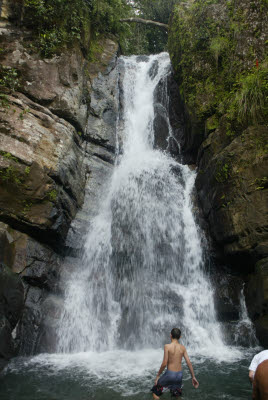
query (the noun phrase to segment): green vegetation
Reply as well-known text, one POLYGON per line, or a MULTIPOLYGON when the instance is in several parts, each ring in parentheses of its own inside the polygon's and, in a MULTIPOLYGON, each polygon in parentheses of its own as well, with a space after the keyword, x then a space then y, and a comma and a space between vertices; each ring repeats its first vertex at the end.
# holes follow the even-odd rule
POLYGON ((10 166, 6 168, 0 169, 0 181, 18 185, 22 183, 20 176, 20 171, 12 166, 11 164, 10 166))
POLYGON ((261 69, 255 69, 248 74, 239 77, 234 95, 230 103, 229 113, 232 118, 237 118, 241 123, 252 124, 256 124, 264 122, 268 114, 267 106, 268 90, 268 77, 267 62, 261 66, 261 69))
POLYGON ((212 38, 210 45, 210 50, 214 56, 216 61, 216 68, 218 72, 219 55, 220 56, 228 46, 229 43, 227 38, 218 36, 214 38, 212 38))
MULTIPOLYGON (((155 27, 137 24, 130 27, 132 31, 131 36, 126 38, 126 43, 124 47, 124 51, 129 54, 133 53, 138 54, 152 54, 167 50, 167 43, 168 37, 167 32, 161 30, 155 27)), ((155 1, 147 0, 135 0, 132 4, 138 15, 140 18, 147 19, 168 24, 170 16, 174 7, 181 0, 153 0, 155 1)))
POLYGON ((257 178, 253 181, 251 185, 254 185, 255 186, 255 190, 264 190, 268 185, 268 179, 266 176, 262 178, 257 178))
POLYGON ((32 203, 32 202, 25 200, 23 200, 22 203, 23 207, 22 214, 24 214, 24 215, 28 212, 29 212, 33 204, 32 203))
POLYGON ((78 43, 90 60, 94 60, 98 39, 103 36, 114 35, 119 39, 123 54, 144 54, 157 53, 166 49, 168 33, 157 28, 140 24, 122 23, 119 19, 136 16, 168 24, 173 7, 181 0, 136 0, 132 1, 124 0, 25 0, 24 17, 24 24, 35 33, 34 43, 28 43, 29 49, 40 50, 42 57, 51 57, 59 52, 64 48, 78 43))
POLYGON ((130 12, 130 7, 125 0, 25 0, 24 23, 28 28, 32 29, 35 34, 35 39, 34 43, 35 49, 39 49, 41 53, 44 57, 50 57, 56 54, 64 48, 78 43, 86 56, 90 49, 90 45, 102 35, 106 35, 111 34, 119 37, 127 31, 128 27, 118 21, 130 12))
POLYGON ((18 159, 10 153, 8 152, 0 151, 0 157, 2 157, 6 160, 7 160, 9 165, 7 167, 3 166, 1 167, 0 172, 0 181, 12 184, 21 185, 25 182, 30 172, 30 166, 26 166, 23 170, 21 167, 22 167, 18 159))
POLYGON ((11 160, 15 162, 18 162, 18 159, 10 153, 8 152, 6 152, 0 151, 1 156, 8 160, 11 160))
POLYGON ((48 193, 48 197, 50 201, 55 202, 57 198, 57 191, 58 190, 54 189, 52 190, 48 193))
POLYGON ((6 95, 2 93, 0 93, 0 107, 4 107, 5 109, 5 107, 9 108, 9 101, 6 95))
POLYGON ((187 106, 189 113, 204 123, 208 131, 216 129, 218 124, 213 121, 221 121, 221 116, 225 118, 225 131, 230 140, 250 125, 265 124, 268 119, 268 111, 265 102, 268 92, 268 63, 265 54, 265 45, 264 18, 267 8, 267 3, 259 0, 254 3, 254 11, 249 7, 241 7, 233 0, 228 0, 227 7, 223 7, 219 0, 197 0, 190 2, 181 1, 176 5, 170 29, 168 47, 177 80, 180 85, 180 92, 187 106), (254 26, 258 35, 249 28, 252 18, 251 12, 258 16, 257 23, 254 19, 254 26), (248 41, 246 37, 255 37, 248 41), (243 54, 241 54, 241 46, 243 46, 243 54), (220 12, 221 18, 217 18, 220 12))
POLYGON ((23 110, 23 111, 19 113, 19 119, 23 120, 23 119, 25 115, 26 114, 31 110, 28 108, 24 109, 23 110))
MULTIPOLYGON (((14 68, 2 65, 0 65, 0 91, 3 92, 8 92, 17 90, 19 86, 19 76, 18 71, 14 68)), ((6 94, 1 93, 0 98, 0 102, 2 106, 6 106, 8 103, 8 101, 5 95, 6 94)))
POLYGON ((0 107, 7 108, 9 108, 9 101, 7 96, 5 95, 8 93, 16 91, 19 87, 20 82, 19 77, 18 71, 14 68, 6 66, 0 64, 0 107))
POLYGON ((226 181, 230 176, 230 172, 231 168, 229 164, 228 163, 224 163, 226 164, 220 165, 217 168, 217 170, 215 176, 215 180, 216 178, 217 182, 222 183, 226 181))

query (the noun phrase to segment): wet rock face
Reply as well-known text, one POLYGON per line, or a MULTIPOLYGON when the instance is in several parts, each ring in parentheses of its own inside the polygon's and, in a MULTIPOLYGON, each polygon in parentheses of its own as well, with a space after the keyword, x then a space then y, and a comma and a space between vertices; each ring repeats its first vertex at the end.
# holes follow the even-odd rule
MULTIPOLYGON (((185 130, 186 126, 185 121, 185 114, 184 107, 179 94, 179 89, 172 72, 167 78, 161 80, 157 86, 154 93, 154 113, 155 111, 154 125, 155 139, 154 144, 156 148, 168 151, 175 159, 182 156, 179 145, 185 136, 185 130), (168 114, 167 116, 166 110, 168 110, 168 114)), ((153 65, 151 71, 152 77, 157 69, 157 65, 153 65)), ((183 162, 187 162, 186 156, 183 162)))
POLYGON ((241 307, 240 302, 241 294, 243 286, 243 280, 237 276, 233 276, 228 273, 218 273, 211 276, 214 289, 214 297, 215 307, 217 315, 217 319, 222 322, 233 321, 238 321, 240 317, 241 307))
POLYGON ((0 218, 12 226, 32 234, 43 242, 48 242, 55 248, 63 243, 67 233, 70 222, 74 217, 78 208, 82 204, 86 172, 83 163, 84 154, 81 145, 82 141, 72 126, 67 122, 57 117, 47 109, 30 100, 24 95, 19 93, 7 97, 9 104, 9 109, 1 108, 0 113, 1 123, 3 128, 0 134, 0 146, 1 150, 0 165, 1 174, 0 199, 0 218))
POLYGON ((256 327, 256 331, 259 338, 263 346, 267 348, 268 344, 268 281, 268 258, 265 258, 256 263, 255 268, 254 275, 252 275, 246 286, 246 296, 248 307, 248 311, 251 318, 254 322, 256 327))
POLYGON ((268 249, 267 245, 266 220, 265 216, 267 212, 266 201, 266 182, 262 179, 266 169, 266 157, 262 150, 267 134, 267 128, 260 126, 248 128, 241 136, 229 141, 224 129, 220 127, 207 138, 202 144, 199 151, 199 169, 196 184, 202 208, 209 222, 211 233, 215 241, 223 247, 224 254, 235 266, 236 270, 245 273, 252 270, 255 262, 266 255, 268 249), (261 146, 254 146, 257 141, 261 146))
POLYGON ((1 130, 0 135, 0 173, 1 186, 0 219, 19 229, 24 231, 55 248, 63 245, 69 226, 83 200, 86 171, 83 163, 84 155, 81 136, 85 129, 89 112, 89 80, 84 70, 86 63, 78 49, 47 60, 40 59, 37 54, 32 54, 26 49, 24 41, 29 39, 30 33, 18 29, 7 23, 6 26, 2 26, 0 40, 2 49, 1 62, 6 68, 15 68, 19 77, 19 91, 6 96, 6 104, 2 104, 0 111, 1 130))
MULTIPOLYGON (((8 280, 7 287, 12 293, 14 282, 19 282, 22 290, 22 303, 18 313, 10 320, 4 314, 0 323, 0 357, 9 358, 17 351, 25 355, 43 351, 55 351, 55 326, 61 305, 60 295, 62 289, 58 285, 60 274, 67 264, 63 262, 63 255, 67 250, 76 254, 81 249, 89 220, 96 211, 99 187, 104 180, 109 179, 114 159, 117 98, 116 64, 118 45, 110 39, 102 40, 100 46, 103 50, 94 63, 88 63, 79 48, 74 48, 50 59, 42 59, 25 45, 31 38, 31 33, 18 27, 17 23, 22 14, 22 7, 13 8, 15 1, 4 1, 1 11, 2 22, 0 27, 1 63, 7 68, 15 68, 19 78, 19 86, 12 92, 7 90, 6 99, 0 106, 0 259, 5 262, 13 278, 8 280)), ((2 305, 2 287, 0 278, 0 302, 2 305)))
POLYGON ((22 282, 20 278, 8 268, 5 264, 1 263, 0 266, 0 370, 11 357, 15 355, 16 351, 15 341, 12 337, 12 332, 16 326, 22 313, 24 300, 24 291, 22 282))
MULTIPOLYGON (((62 261, 62 257, 56 254, 51 248, 40 243, 29 236, 16 230, 5 224, 0 223, 0 257, 10 268, 6 267, 12 277, 13 281, 0 279, 0 284, 4 285, 6 291, 12 296, 14 283, 15 282, 22 292, 22 298, 17 314, 14 315, 13 321, 10 325, 10 331, 15 340, 11 344, 16 347, 20 354, 32 354, 38 350, 39 338, 42 334, 44 323, 46 316, 42 311, 42 305, 45 299, 52 293, 58 292, 58 280, 62 261), (16 330, 14 330, 16 324, 16 330)), ((5 332, 8 329, 5 324, 5 332)))

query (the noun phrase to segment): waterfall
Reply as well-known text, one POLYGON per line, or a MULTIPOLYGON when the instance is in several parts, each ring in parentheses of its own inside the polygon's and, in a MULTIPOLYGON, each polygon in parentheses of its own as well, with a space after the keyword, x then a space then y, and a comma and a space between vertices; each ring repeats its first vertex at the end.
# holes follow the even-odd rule
POLYGON ((258 342, 255 334, 255 330, 253 324, 248 315, 245 299, 244 292, 244 284, 243 286, 240 295, 240 311, 239 320, 235 327, 234 334, 233 342, 237 345, 242 345, 246 347, 256 347, 258 342))
MULTIPOLYGON (((154 149, 154 92, 159 82, 170 74, 170 61, 167 53, 150 56, 143 61, 135 56, 120 58, 122 81, 121 105, 118 131, 121 147, 111 181, 102 199, 99 212, 90 223, 82 260, 64 282, 65 298, 58 331, 58 352, 102 351, 120 349, 158 348, 164 344, 172 327, 181 327, 183 344, 189 345, 193 352, 216 354, 224 347, 220 327, 215 318, 213 295, 209 280, 204 271, 206 262, 201 232, 195 222, 191 198, 195 179, 195 172, 177 162, 164 152, 154 149)), ((173 134, 169 123, 169 135, 173 134)))

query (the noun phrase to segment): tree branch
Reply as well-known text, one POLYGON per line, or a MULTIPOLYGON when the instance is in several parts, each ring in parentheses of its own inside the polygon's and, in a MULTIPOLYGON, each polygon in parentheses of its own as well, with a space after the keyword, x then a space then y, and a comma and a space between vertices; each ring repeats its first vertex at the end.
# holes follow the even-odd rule
POLYGON ((120 22, 140 23, 148 25, 151 25, 157 27, 166 31, 168 31, 168 25, 163 23, 158 22, 150 20, 142 19, 143 18, 138 18, 134 17, 136 18, 130 18, 120 19, 120 22))

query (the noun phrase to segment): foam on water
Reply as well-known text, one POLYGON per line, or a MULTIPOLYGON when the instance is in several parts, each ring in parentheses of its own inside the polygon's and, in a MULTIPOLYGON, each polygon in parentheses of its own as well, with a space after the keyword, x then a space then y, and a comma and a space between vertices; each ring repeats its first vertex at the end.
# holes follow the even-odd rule
MULTIPOLYGON (((94 387, 97 390, 102 387, 109 388, 123 396, 128 397, 142 393, 148 396, 148 392, 152 385, 162 360, 163 354, 163 349, 146 349, 135 351, 115 350, 97 353, 98 352, 85 352, 69 354, 42 354, 29 358, 20 358, 12 360, 4 372, 4 376, 12 374, 12 380, 15 381, 17 376, 34 377, 38 382, 38 376, 42 381, 45 377, 49 382, 50 378, 56 379, 60 382, 62 378, 72 381, 85 389, 94 387)), ((232 369, 235 373, 238 367, 237 363, 241 360, 245 359, 250 360, 253 356, 252 351, 246 351, 243 349, 233 348, 228 354, 218 353, 217 362, 210 359, 211 353, 204 356, 197 352, 196 353, 190 352, 190 356, 194 366, 197 377, 203 374, 207 375, 209 370, 212 369, 221 371, 221 375, 225 373, 229 376, 232 369)), ((184 370, 184 382, 190 381, 190 375, 186 367, 184 370)), ((227 399, 233 398, 226 394, 227 399)))
MULTIPOLYGON (((17 358, 10 362, 5 372, 15 372, 27 368, 28 372, 46 372, 46 374, 58 374, 60 371, 69 370, 75 371, 78 376, 82 371, 84 375, 92 376, 93 375, 100 380, 105 379, 105 381, 112 381, 120 379, 122 382, 131 379, 140 379, 148 375, 148 377, 155 376, 156 369, 158 370, 163 358, 163 348, 155 349, 144 349, 137 351, 115 350, 103 352, 85 352, 69 354, 42 354, 29 358, 17 358)), ((245 349, 232 348, 232 358, 229 353, 227 357, 223 353, 217 360, 218 363, 226 362, 227 363, 233 363, 238 361, 247 356, 245 349)), ((204 363, 211 358, 211 354, 206 357, 197 353, 190 353, 192 361, 197 365, 204 363)), ((253 353, 249 351, 248 354, 253 353)))

